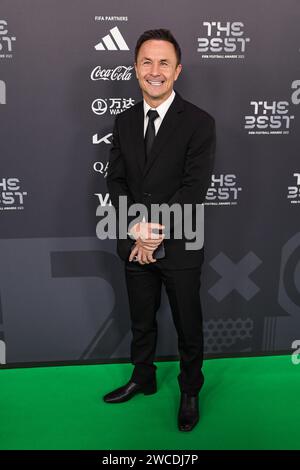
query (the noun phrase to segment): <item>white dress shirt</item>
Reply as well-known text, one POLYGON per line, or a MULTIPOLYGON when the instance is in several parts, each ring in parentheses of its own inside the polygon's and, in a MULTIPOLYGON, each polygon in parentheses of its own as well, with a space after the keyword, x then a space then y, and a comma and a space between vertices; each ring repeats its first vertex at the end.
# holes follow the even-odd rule
POLYGON ((172 92, 170 96, 160 105, 156 108, 152 108, 144 99, 144 137, 145 135, 149 119, 147 115, 148 110, 150 109, 158 111, 159 117, 154 120, 155 131, 156 135, 158 131, 163 119, 169 108, 175 97, 175 93, 173 89, 172 92))

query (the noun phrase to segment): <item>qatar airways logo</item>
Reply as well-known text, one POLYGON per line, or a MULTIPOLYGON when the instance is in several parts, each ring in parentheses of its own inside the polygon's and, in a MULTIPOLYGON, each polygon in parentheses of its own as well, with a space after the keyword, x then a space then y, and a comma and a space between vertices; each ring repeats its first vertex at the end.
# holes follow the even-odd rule
MULTIPOLYGON (((106 178, 107 176, 108 171, 109 163, 108 161, 103 162, 101 161, 96 161, 93 165, 93 170, 103 176, 103 178, 106 178)), ((97 196, 99 198, 99 202, 102 206, 103 200, 99 195, 98 193, 97 196)))
POLYGON ((132 77, 132 71, 134 67, 132 66, 131 66, 120 65, 112 69, 105 69, 100 67, 102 66, 97 66, 92 70, 90 78, 94 81, 100 80, 109 81, 107 80, 116 81, 129 81, 132 77))
POLYGON ((204 32, 202 37, 197 37, 198 45, 197 52, 200 52, 203 59, 244 59, 247 46, 250 41, 250 38, 245 36, 244 29, 244 22, 234 22, 204 21, 203 26, 204 32))
POLYGON ((291 85, 292 92, 290 101, 286 100, 251 100, 249 113, 245 117, 245 122, 244 127, 248 132, 248 134, 279 135, 287 135, 294 126, 294 106, 300 104, 300 80, 294 80, 291 85))

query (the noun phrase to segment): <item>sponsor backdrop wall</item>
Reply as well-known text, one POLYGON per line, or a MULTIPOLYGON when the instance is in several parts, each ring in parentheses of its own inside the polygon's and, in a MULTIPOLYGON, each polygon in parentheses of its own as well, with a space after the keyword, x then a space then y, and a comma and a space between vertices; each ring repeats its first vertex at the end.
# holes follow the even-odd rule
MULTIPOLYGON (((298 347, 300 338, 300 172, 299 145, 300 105, 300 38, 299 27, 300 3, 296 0, 185 0, 108 0, 2 0, 0 12, 0 361, 2 365, 42 363, 61 361, 116 361, 129 358, 131 334, 123 265, 117 255, 115 240, 99 240, 96 236, 96 207, 110 203, 106 180, 114 117, 142 99, 133 68, 133 54, 137 37, 146 29, 165 27, 171 29, 183 48, 183 70, 175 89, 185 98, 211 113, 216 118, 218 141, 215 169, 205 204, 205 258, 201 287, 207 356, 243 355, 287 352, 298 347)), ((158 358, 166 358, 177 354, 176 335, 165 292, 159 316, 158 358)))

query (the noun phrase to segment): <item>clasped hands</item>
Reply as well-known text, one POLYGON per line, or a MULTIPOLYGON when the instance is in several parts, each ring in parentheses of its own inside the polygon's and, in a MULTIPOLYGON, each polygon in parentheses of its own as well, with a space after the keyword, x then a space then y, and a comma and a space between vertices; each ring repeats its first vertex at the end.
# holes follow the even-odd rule
POLYGON ((134 246, 129 257, 130 262, 135 258, 141 264, 147 264, 152 263, 158 261, 153 257, 153 253, 157 248, 163 240, 165 236, 164 234, 156 233, 151 230, 156 229, 162 229, 166 227, 158 223, 148 223, 143 221, 134 225, 130 231, 129 234, 133 236, 136 241, 134 246))

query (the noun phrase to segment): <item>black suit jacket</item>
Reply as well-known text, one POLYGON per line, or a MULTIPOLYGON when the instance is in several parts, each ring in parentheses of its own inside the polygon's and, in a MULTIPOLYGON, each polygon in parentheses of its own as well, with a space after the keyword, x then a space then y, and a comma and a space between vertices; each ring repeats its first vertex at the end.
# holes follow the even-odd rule
MULTIPOLYGON (((170 205, 174 203, 196 205, 204 202, 206 193, 210 183, 214 163, 215 145, 215 121, 208 113, 189 102, 182 99, 176 91, 176 95, 163 120, 154 141, 151 153, 145 166, 144 133, 144 119, 143 100, 116 117, 113 135, 113 145, 110 152, 107 180, 107 184, 112 203, 118 213, 119 195, 127 196, 128 204, 141 203, 148 207, 150 216, 150 205, 166 203, 170 205)), ((164 239, 165 253, 166 257, 156 262, 170 269, 181 269, 199 266, 203 262, 204 248, 188 251, 185 246, 186 238, 174 239, 172 235, 175 222, 171 220, 170 227, 171 239, 164 239)), ((128 236, 127 240, 118 238, 117 251, 120 257, 124 260, 128 259, 134 241, 128 236)), ((193 211, 193 224, 195 224, 195 215, 193 211)), ((135 217, 128 217, 129 222, 135 217)))

